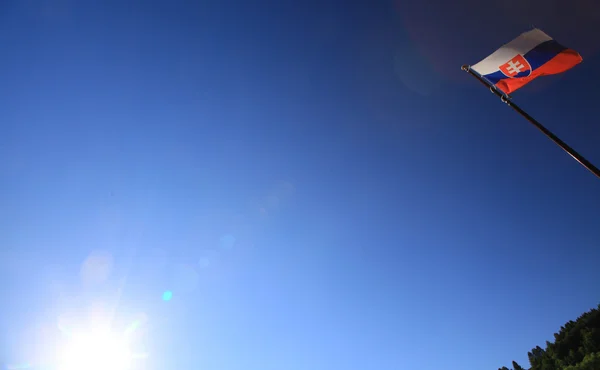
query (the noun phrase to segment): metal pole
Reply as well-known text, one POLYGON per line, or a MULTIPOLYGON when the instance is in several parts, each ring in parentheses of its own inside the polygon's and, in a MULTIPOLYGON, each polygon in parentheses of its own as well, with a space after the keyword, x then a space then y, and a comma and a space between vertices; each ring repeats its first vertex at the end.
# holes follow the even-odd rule
POLYGON ((467 65, 463 65, 461 69, 467 72, 487 87, 505 103, 522 116, 543 133, 556 144, 560 147, 584 167, 597 177, 600 178, 600 170, 584 157, 577 152, 549 130, 523 110, 511 101, 509 97, 494 86, 490 85, 480 74, 473 70, 467 65))

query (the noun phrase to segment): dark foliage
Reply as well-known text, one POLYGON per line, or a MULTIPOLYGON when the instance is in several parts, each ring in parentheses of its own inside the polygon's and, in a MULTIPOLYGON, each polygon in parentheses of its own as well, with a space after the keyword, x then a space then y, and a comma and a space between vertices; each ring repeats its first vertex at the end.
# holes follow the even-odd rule
MULTIPOLYGON (((575 321, 570 321, 561 327, 560 331, 554 335, 554 342, 546 342, 545 350, 537 346, 531 350, 528 354, 530 365, 529 370, 600 370, 600 304, 598 308, 590 310, 582 315, 575 321)), ((527 370, 513 361, 512 366, 514 370, 527 370)), ((507 367, 503 367, 498 370, 511 370, 507 367)))

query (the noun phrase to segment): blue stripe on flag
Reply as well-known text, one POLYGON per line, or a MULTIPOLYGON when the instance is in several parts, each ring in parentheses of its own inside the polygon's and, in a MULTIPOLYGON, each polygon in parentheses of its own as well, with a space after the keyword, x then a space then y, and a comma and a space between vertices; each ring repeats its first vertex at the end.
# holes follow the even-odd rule
MULTIPOLYGON (((524 55, 525 59, 529 62, 532 68, 532 72, 549 61, 561 52, 567 49, 554 40, 550 40, 540 44, 528 52, 524 55)), ((500 70, 484 76, 490 82, 494 85, 500 81, 507 78, 500 70)), ((528 72, 523 72, 512 78, 524 77, 528 75, 528 72)))

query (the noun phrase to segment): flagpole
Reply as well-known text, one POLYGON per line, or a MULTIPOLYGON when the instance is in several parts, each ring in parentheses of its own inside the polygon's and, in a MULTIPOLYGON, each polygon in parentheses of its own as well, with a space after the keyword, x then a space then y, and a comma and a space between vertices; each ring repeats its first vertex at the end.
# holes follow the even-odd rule
POLYGON ((468 65, 463 65, 461 69, 467 72, 487 87, 505 103, 522 116, 543 133, 556 144, 560 147, 589 171, 597 177, 600 178, 600 170, 584 157, 568 145, 553 133, 536 120, 509 99, 511 98, 509 97, 494 86, 488 83, 480 74, 475 71, 468 65))

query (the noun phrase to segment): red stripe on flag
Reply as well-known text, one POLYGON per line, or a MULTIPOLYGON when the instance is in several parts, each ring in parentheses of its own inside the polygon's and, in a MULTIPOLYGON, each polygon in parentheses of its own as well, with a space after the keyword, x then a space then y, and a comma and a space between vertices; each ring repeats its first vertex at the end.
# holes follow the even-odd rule
POLYGON ((582 57, 575 51, 571 49, 566 49, 544 64, 533 71, 530 76, 519 78, 507 78, 499 81, 496 85, 502 92, 509 94, 517 90, 538 77, 546 75, 550 75, 562 73, 574 67, 582 61, 582 57))

